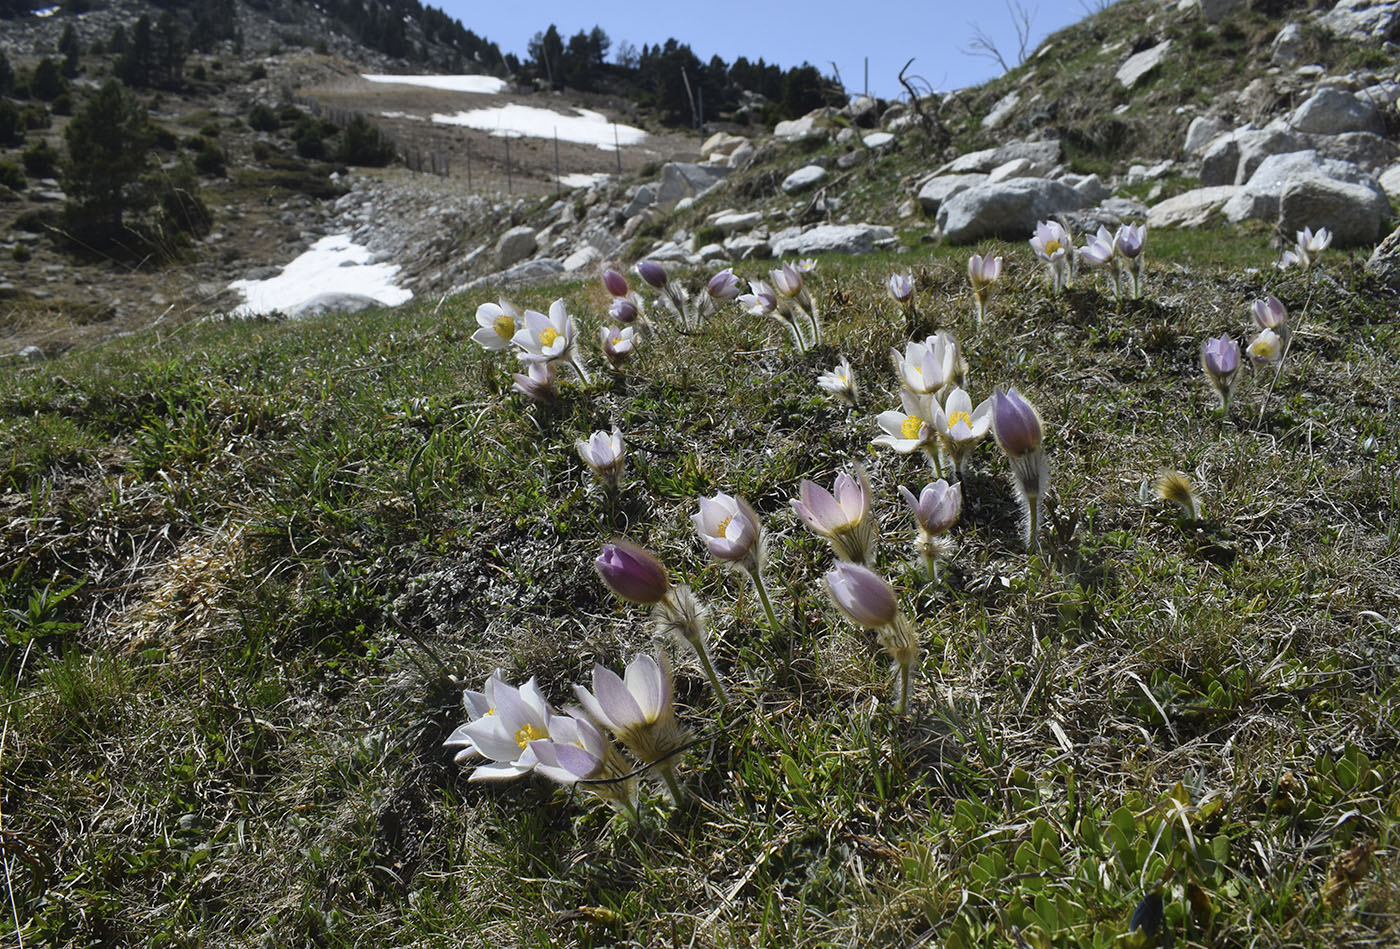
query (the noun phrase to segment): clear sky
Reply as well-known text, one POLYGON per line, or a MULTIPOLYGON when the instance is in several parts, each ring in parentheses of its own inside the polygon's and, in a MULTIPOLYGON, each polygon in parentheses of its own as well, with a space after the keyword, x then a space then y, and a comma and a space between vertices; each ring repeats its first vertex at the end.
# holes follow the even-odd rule
MULTIPOLYGON (((1018 43, 1013 15, 1001 0, 809 0, 805 3, 777 3, 770 0, 709 0, 699 3, 638 2, 634 0, 479 2, 475 0, 426 0, 461 21, 470 30, 523 58, 530 38, 554 23, 564 38, 600 25, 612 41, 610 59, 624 40, 637 46, 660 43, 671 37, 688 44, 703 62, 717 54, 730 63, 741 56, 790 68, 807 61, 829 76, 834 62, 849 93, 864 89, 864 60, 869 57, 869 90, 878 97, 895 98, 903 93, 896 76, 906 61, 915 58, 909 74, 923 77, 935 90, 951 90, 993 78, 1002 70, 993 60, 965 54, 979 25, 1013 65, 1018 43)), ((1028 54, 1051 32, 1087 16, 1085 7, 1068 0, 1029 0, 1020 7, 1032 14, 1028 54)))

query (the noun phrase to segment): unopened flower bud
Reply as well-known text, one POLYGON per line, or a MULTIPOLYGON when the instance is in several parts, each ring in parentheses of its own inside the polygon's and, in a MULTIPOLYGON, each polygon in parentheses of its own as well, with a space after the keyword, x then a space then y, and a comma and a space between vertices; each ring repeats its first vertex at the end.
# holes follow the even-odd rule
POLYGON ((605 544, 594 565, 601 579, 614 594, 627 601, 650 605, 658 603, 665 598, 670 588, 667 572, 659 559, 643 548, 620 539, 605 544))

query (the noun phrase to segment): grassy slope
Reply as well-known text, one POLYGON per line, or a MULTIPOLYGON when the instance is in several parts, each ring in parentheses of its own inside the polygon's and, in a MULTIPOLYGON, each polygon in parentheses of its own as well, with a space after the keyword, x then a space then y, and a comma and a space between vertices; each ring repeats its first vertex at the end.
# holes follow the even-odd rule
MULTIPOLYGON (((823 261, 818 272, 830 344, 802 360, 756 321, 728 310, 694 338, 661 332, 625 376, 566 388, 560 408, 544 414, 507 393, 506 366, 470 342, 476 297, 345 319, 191 325, 166 338, 147 334, 1 377, 6 624, 3 854, 25 945, 147 944, 508 945, 998 945, 1109 944, 1170 858, 1165 913, 1179 945, 1312 944, 1395 935, 1396 707, 1396 362, 1394 310, 1360 282, 1358 261, 1333 254, 1321 286, 1235 265, 1272 259, 1258 238, 1153 234, 1149 301, 1118 306, 1091 286, 1052 302, 1026 246, 1004 246, 1009 274, 981 332, 972 325, 959 252, 823 261), (681 769, 697 803, 675 814, 656 802, 641 832, 532 778, 502 788, 471 784, 438 745, 463 714, 448 671, 475 687, 497 665, 562 702, 597 660, 617 668, 650 640, 642 614, 610 600, 589 567, 601 543, 617 531, 652 546, 710 602, 717 653, 735 702, 720 716, 693 663, 680 659, 682 720, 704 740, 681 769), (887 348, 940 327, 965 340, 974 397, 1014 383, 1042 408, 1061 522, 1050 557, 1026 559, 1004 461, 991 445, 976 454, 948 584, 930 587, 904 564, 909 521, 894 488, 928 479, 918 461, 870 450, 874 413, 896 404, 887 348), (888 713, 889 674, 868 636, 847 626, 815 588, 830 556, 787 510, 803 476, 825 483, 856 459, 871 469, 885 541, 880 554, 927 649, 911 718, 888 713), (1244 333, 1248 301, 1269 289, 1309 317, 1261 427, 1258 382, 1244 383, 1235 419, 1216 421, 1195 355, 1206 333, 1244 333), (749 591, 705 558, 687 520, 700 493, 744 494, 770 530, 780 606, 793 627, 772 637, 749 591), (571 442, 615 422, 631 446, 627 498, 612 523, 571 442), (1139 486, 1167 464, 1189 473, 1205 495, 1206 522, 1189 526, 1139 497, 1139 486), (850 355, 869 395, 855 414, 829 402, 813 381, 840 353, 850 355), (905 325, 880 290, 887 272, 913 264, 920 287, 918 315, 905 325), (1328 887, 1334 860, 1375 849, 1355 888, 1328 887)), ((604 301, 596 284, 563 284, 520 296, 536 309, 562 294, 583 323, 588 359, 604 301)))

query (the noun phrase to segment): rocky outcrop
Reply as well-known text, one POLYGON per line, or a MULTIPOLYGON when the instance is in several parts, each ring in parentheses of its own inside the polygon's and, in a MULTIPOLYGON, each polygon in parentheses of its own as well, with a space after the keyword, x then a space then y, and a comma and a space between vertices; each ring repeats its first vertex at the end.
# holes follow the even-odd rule
POLYGON ((789 231, 774 235, 770 245, 775 257, 805 256, 823 253, 869 253, 877 248, 893 244, 896 239, 893 229, 886 226, 862 223, 846 225, 821 225, 796 233, 789 231))
POLYGON ((1086 207, 1091 202, 1076 190, 1060 182, 1037 178, 1016 178, 1007 181, 992 183, 985 182, 958 193, 942 204, 937 217, 938 224, 947 240, 955 244, 972 242, 988 237, 1016 240, 1026 239, 1033 234, 1036 224, 1062 213, 1086 207))

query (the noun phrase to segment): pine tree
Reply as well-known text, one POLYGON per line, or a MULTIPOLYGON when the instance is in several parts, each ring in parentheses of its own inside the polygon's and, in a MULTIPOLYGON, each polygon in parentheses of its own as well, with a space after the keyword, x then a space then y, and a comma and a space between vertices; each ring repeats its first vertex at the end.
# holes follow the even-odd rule
POLYGON ((63 184, 69 199, 65 211, 69 232, 80 241, 100 247, 120 238, 125 230, 124 215, 128 210, 145 210, 150 200, 139 192, 138 183, 146 167, 152 136, 145 108, 117 80, 109 80, 64 129, 68 155, 63 164, 63 184))

